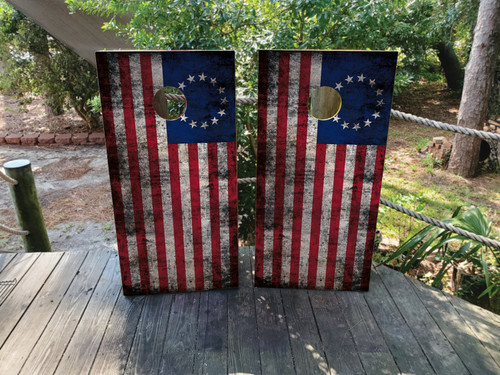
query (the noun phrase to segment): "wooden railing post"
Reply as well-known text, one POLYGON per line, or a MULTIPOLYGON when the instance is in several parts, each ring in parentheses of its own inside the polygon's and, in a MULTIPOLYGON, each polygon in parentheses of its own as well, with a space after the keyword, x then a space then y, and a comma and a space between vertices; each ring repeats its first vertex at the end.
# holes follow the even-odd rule
POLYGON ((24 247, 26 252, 50 252, 51 248, 37 195, 35 184, 30 161, 23 159, 9 161, 3 165, 6 175, 16 180, 18 184, 10 185, 11 193, 17 216, 19 225, 21 229, 29 231, 28 235, 23 236, 24 247))

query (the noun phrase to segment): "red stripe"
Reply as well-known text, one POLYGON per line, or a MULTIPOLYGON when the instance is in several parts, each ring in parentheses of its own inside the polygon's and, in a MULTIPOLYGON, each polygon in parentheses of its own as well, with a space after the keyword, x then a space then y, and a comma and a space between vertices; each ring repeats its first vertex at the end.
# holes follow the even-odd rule
POLYGON ((276 153, 275 163, 276 167, 275 174, 274 220, 273 241, 272 283, 273 287, 279 287, 281 279, 283 228, 284 195, 285 183, 286 151, 287 126, 288 108, 289 74, 289 66, 290 52, 281 52, 279 59, 277 118, 276 153))
POLYGON ((118 154, 113 113, 107 56, 106 53, 101 52, 96 54, 102 109, 107 151, 109 171, 114 213, 118 248, 122 280, 124 295, 132 295, 132 290, 129 257, 126 231, 125 224, 124 207, 122 195, 118 154))
POLYGON ((131 188, 137 246, 140 278, 141 280, 141 289, 143 294, 148 294, 150 290, 149 270, 147 248, 147 242, 145 233, 144 218, 140 172, 139 167, 138 148, 137 144, 133 97, 132 91, 130 70, 129 57, 127 53, 118 53, 119 66, 123 108, 127 144, 128 160, 130 174, 131 188))
POLYGON ((143 88, 144 110, 148 147, 150 179, 155 235, 160 292, 164 293, 168 291, 168 274, 166 254, 165 239, 163 216, 162 190, 161 183, 157 138, 156 125, 156 118, 155 111, 153 106, 154 92, 152 76, 151 57, 150 53, 141 53, 140 56, 142 84, 143 88))
POLYGON ((383 172, 386 146, 381 144, 377 149, 373 181, 372 191, 367 229, 367 233, 361 282, 360 290, 368 290, 370 275, 375 234, 376 230, 377 218, 379 206, 383 172))
POLYGON ((345 259, 343 289, 346 290, 352 290, 352 285, 353 269, 354 265, 356 248, 357 237, 359 222, 359 216, 362 194, 362 193, 366 155, 366 145, 357 145, 354 175, 352 195, 350 210, 349 226, 347 240, 346 257, 345 259))
POLYGON ((230 286, 235 288, 238 284, 238 217, 237 194, 237 170, 236 161, 237 155, 236 142, 227 142, 228 182, 229 216, 229 237, 230 275, 230 286))
POLYGON ((321 224, 321 220, 324 179, 326 147, 326 144, 318 144, 316 149, 315 170, 313 193, 311 228, 309 252, 309 262, 308 273, 307 288, 311 289, 315 289, 316 285, 319 242, 321 224))
POLYGON ((172 204, 173 229, 176 263, 178 291, 182 292, 186 290, 186 277, 183 228, 182 206, 179 167, 178 144, 168 144, 169 161, 170 181, 172 204))
POLYGON ((221 253, 220 230, 219 196, 218 163, 217 143, 207 143, 208 151, 209 183, 210 211, 212 258, 213 288, 222 288, 221 273, 221 253))
POLYGON ((307 133, 308 117, 308 112, 307 103, 309 96, 311 61, 311 52, 302 52, 301 57, 298 110, 297 125, 296 157, 295 164, 294 194, 292 232, 290 268, 290 280, 289 285, 292 289, 298 287, 302 222, 303 197, 304 187, 307 133))
POLYGON ((256 198, 256 224, 255 255, 255 286, 263 286, 264 238, 265 210, 265 183, 266 161, 267 125, 268 77, 269 51, 259 51, 259 72, 258 95, 258 132, 257 141, 258 145, 257 158, 257 175, 256 198))
POLYGON ((346 145, 336 145, 336 154, 332 200, 330 223, 327 260, 326 268, 325 289, 333 289, 334 285, 338 239, 340 219, 345 166, 346 150, 346 145))
POLYGON ((200 191, 199 171, 198 150, 198 144, 194 143, 190 143, 188 146, 190 190, 191 204, 191 208, 193 243, 193 251, 195 278, 195 286, 196 290, 204 290, 203 254, 203 244, 202 235, 200 191))

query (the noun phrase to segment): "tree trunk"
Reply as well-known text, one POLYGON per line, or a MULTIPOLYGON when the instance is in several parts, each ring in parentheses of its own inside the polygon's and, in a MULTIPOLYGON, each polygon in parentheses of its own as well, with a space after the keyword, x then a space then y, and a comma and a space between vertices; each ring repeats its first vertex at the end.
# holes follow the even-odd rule
MULTIPOLYGON (((488 102, 491 91, 497 54, 500 47, 500 0, 481 0, 479 8, 472 49, 465 73, 465 78, 458 118, 458 125, 465 127, 481 130, 483 126, 488 108, 488 102)), ((453 150, 450 158, 449 169, 453 172, 465 177, 474 177, 478 171, 479 160, 480 138, 457 134, 455 138, 453 150)))
POLYGON ((463 79, 463 70, 460 65, 459 61, 452 44, 449 42, 442 42, 437 44, 435 48, 437 49, 438 53, 438 57, 445 74, 446 79, 448 88, 452 90, 459 91, 462 89, 463 79))

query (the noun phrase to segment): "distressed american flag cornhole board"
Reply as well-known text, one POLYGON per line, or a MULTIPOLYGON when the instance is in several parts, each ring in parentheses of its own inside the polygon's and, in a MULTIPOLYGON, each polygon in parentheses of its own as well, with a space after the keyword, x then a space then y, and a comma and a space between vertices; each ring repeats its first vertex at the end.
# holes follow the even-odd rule
POLYGON ((258 133, 255 272, 255 285, 261 286, 343 290, 367 290, 369 286, 370 267, 375 234, 397 56, 397 52, 355 51, 259 51, 258 133), (312 116, 310 109, 316 105, 328 107, 329 98, 336 98, 337 107, 326 116, 312 116), (312 98, 323 90, 327 92, 326 100, 314 102, 312 98))
POLYGON ((237 202, 235 100, 234 51, 151 51, 113 52, 96 52, 96 54, 119 255, 124 295, 204 290, 238 286, 237 202), (186 105, 177 118, 164 119, 154 101, 163 95, 162 87, 172 87, 185 97, 186 105))

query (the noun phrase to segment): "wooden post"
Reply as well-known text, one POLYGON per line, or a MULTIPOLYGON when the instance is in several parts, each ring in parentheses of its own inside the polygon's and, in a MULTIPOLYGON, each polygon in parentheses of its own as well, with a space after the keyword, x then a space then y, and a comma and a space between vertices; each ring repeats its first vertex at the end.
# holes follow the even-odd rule
POLYGON ((30 161, 22 159, 6 162, 3 166, 7 175, 17 181, 17 184, 10 186, 11 193, 15 207, 19 225, 21 229, 29 231, 29 235, 23 236, 24 247, 26 252, 50 252, 51 248, 44 222, 42 213, 38 199, 30 161))

